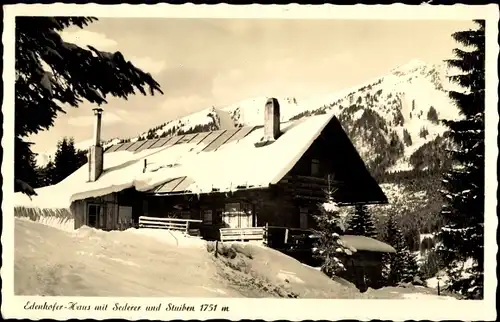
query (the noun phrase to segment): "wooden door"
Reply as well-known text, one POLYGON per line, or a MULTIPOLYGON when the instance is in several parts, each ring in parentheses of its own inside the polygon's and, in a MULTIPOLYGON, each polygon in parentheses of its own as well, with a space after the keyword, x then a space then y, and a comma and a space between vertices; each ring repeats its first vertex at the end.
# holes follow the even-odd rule
POLYGON ((225 205, 224 213, 223 211, 222 216, 222 221, 226 227, 231 228, 246 228, 253 227, 253 215, 251 209, 251 205, 244 204, 240 203, 229 203, 225 205))
POLYGON ((239 217, 237 213, 232 212, 224 211, 222 215, 222 221, 225 227, 230 228, 239 228, 239 217))
POLYGON ((241 211, 240 203, 226 203, 224 211, 222 215, 222 221, 225 227, 230 228, 240 228, 240 216, 239 214, 241 211))
POLYGON ((239 228, 248 228, 253 227, 252 208, 250 204, 244 203, 241 208, 242 208, 239 214, 239 228))
POLYGON ((252 215, 248 213, 243 213, 243 211, 240 215, 240 224, 239 228, 248 228, 252 227, 252 215))
POLYGON ((307 208, 305 208, 301 207, 300 209, 299 207, 299 214, 300 228, 305 229, 309 228, 308 226, 308 222, 309 212, 307 208))
POLYGON ((106 213, 104 209, 104 207, 100 206, 99 208, 99 212, 98 219, 99 217, 98 223, 98 227, 96 228, 101 228, 101 229, 106 227, 106 213))
POLYGON ((117 206, 116 204, 108 203, 105 208, 106 216, 106 229, 111 230, 116 229, 114 222, 115 222, 114 218, 115 208, 117 206))

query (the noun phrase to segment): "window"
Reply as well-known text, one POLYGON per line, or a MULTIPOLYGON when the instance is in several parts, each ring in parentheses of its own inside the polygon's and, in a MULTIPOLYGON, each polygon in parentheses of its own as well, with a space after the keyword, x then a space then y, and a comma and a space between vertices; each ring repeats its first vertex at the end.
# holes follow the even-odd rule
POLYGON ((203 223, 212 224, 213 218, 212 214, 212 210, 203 210, 203 215, 202 217, 203 223))
POLYGON ((311 164, 311 174, 312 176, 316 176, 319 175, 319 171, 320 165, 319 160, 315 159, 312 159, 311 164))
POLYGON ((123 229, 128 228, 128 226, 133 224, 133 218, 132 213, 133 215, 132 209, 134 208, 127 206, 119 206, 118 212, 118 216, 117 221, 118 219, 118 225, 119 229, 123 229))
POLYGON ((94 204, 90 204, 88 205, 87 214, 87 226, 97 228, 103 228, 106 226, 105 217, 104 219, 105 214, 101 205, 94 204))

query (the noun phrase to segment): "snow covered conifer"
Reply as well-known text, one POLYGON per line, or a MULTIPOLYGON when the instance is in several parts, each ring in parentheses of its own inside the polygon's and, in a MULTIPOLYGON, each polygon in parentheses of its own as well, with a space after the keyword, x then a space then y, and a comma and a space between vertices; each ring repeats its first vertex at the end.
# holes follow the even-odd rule
POLYGON ((352 255, 352 253, 344 244, 340 238, 344 231, 344 229, 339 211, 338 206, 333 199, 333 193, 329 190, 326 194, 326 199, 324 203, 320 205, 320 214, 314 215, 313 216, 317 224, 317 227, 315 233, 318 237, 318 239, 313 250, 315 256, 322 260, 322 271, 327 275, 331 277, 345 270, 345 268, 340 257, 347 255, 352 255))
POLYGON ((453 50, 456 58, 446 61, 449 65, 461 71, 458 75, 451 76, 450 79, 463 87, 463 91, 451 91, 450 96, 456 103, 463 117, 459 120, 447 120, 443 122, 449 127, 449 133, 455 145, 450 153, 455 165, 443 176, 443 195, 447 204, 441 212, 445 220, 445 225, 438 234, 439 243, 438 250, 443 259, 449 279, 449 290, 460 293, 470 299, 483 299, 484 247, 484 149, 485 77, 485 20, 475 21, 478 29, 456 32, 451 36, 465 48, 453 50), (473 263, 466 267, 466 262, 473 263))
POLYGON ((57 149, 54 160, 54 166, 51 172, 51 184, 56 184, 64 179, 75 171, 87 162, 87 158, 83 151, 76 150, 73 138, 63 138, 58 144, 57 149))
POLYGON ((396 252, 385 257, 389 270, 388 269, 387 283, 394 286, 402 282, 411 282, 418 272, 418 265, 415 256, 410 251, 402 233, 393 215, 388 218, 384 239, 388 243, 395 248, 396 252))
POLYGON ((55 166, 52 160, 51 160, 43 167, 41 167, 37 169, 38 179, 38 186, 41 187, 48 186, 52 184, 52 180, 54 176, 55 166))
POLYGON ((346 234, 355 235, 359 235, 373 238, 377 238, 377 231, 371 214, 367 211, 367 207, 364 205, 357 205, 355 208, 355 212, 349 220, 347 224, 346 234))

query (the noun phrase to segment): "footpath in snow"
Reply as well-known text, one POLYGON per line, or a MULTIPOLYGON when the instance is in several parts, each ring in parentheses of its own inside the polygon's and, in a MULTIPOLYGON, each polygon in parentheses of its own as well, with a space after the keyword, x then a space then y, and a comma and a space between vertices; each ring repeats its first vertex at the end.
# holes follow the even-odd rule
POLYGON ((413 298, 420 293, 432 296, 430 289, 417 289, 387 288, 361 293, 347 281, 330 279, 318 270, 304 265, 292 258, 272 249, 261 246, 241 243, 229 244, 220 244, 216 258, 214 243, 170 231, 142 229, 106 232, 87 227, 69 232, 28 220, 15 218, 14 286, 16 295, 77 296, 204 297, 263 297, 359 299, 366 298, 413 298))

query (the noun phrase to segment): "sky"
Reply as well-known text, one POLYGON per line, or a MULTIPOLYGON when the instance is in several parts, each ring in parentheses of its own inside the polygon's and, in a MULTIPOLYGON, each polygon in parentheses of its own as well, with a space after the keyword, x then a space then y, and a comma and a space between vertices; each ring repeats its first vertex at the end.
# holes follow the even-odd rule
MULTIPOLYGON (((153 18, 101 18, 84 29, 70 28, 62 31, 63 40, 83 46, 91 45, 100 50, 111 52, 119 51, 139 68, 152 74, 162 88, 164 95, 146 96, 138 94, 128 100, 109 98, 107 104, 100 107, 104 108, 102 134, 103 139, 134 136, 164 122, 213 106, 222 107, 247 99, 260 96, 293 96, 299 101, 333 93, 388 73, 392 69, 415 59, 435 64, 452 56, 452 49, 458 46, 451 36, 453 32, 471 28, 471 21, 441 21, 336 20, 249 19, 153 18)), ((92 110, 96 105, 85 103, 78 108, 66 108, 66 114, 59 114, 53 127, 30 138, 34 152, 41 153, 54 150, 61 137, 73 137, 77 143, 92 138, 94 117, 92 110)))

